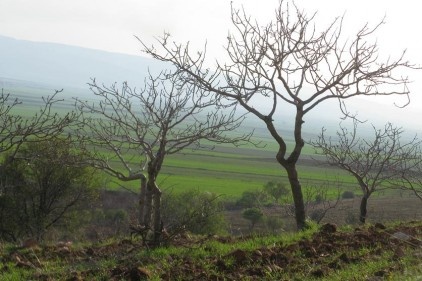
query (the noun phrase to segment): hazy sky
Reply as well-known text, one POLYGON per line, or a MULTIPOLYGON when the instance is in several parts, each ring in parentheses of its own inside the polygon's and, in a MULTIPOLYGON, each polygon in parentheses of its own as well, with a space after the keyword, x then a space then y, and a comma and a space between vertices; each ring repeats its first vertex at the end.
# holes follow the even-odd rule
MULTIPOLYGON (((217 58, 226 42, 227 34, 230 28, 230 0, 76 0, 0 0, 0 34, 20 39, 61 43, 122 53, 140 54, 141 45, 133 38, 135 34, 147 42, 153 42, 153 37, 162 35, 163 31, 169 31, 177 42, 190 41, 193 47, 202 47, 206 40, 210 56, 217 58)), ((422 65, 422 37, 420 29, 422 28, 422 2, 414 0, 317 0, 296 0, 295 3, 310 14, 318 10, 317 24, 323 26, 336 16, 345 14, 344 31, 353 35, 364 23, 376 24, 386 15, 386 22, 376 35, 381 54, 399 54, 401 50, 407 49, 407 57, 411 62, 422 65)), ((263 25, 273 18, 274 10, 278 4, 278 0, 233 0, 233 5, 240 8, 242 4, 247 13, 258 19, 263 25)), ((410 73, 411 80, 417 81, 410 86, 412 93, 412 105, 405 113, 397 113, 402 117, 422 120, 422 71, 410 73)))

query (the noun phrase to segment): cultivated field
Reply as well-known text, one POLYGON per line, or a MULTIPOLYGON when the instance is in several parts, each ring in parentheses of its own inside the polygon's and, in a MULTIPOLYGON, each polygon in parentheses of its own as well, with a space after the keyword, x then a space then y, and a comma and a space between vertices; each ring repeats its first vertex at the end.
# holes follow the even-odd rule
MULTIPOLYGON (((233 134, 247 133, 255 129, 254 141, 260 142, 259 148, 248 144, 238 147, 223 145, 214 146, 209 144, 199 150, 187 149, 178 154, 168 156, 165 160, 158 182, 163 190, 172 189, 172 192, 180 192, 192 189, 198 189, 237 198, 245 190, 259 189, 269 181, 280 181, 288 183, 284 170, 276 163, 275 156, 277 148, 275 143, 267 133, 261 128, 262 124, 255 121, 247 120, 239 132, 233 132, 233 134)), ((299 168, 300 177, 305 185, 324 185, 328 182, 341 182, 345 190, 351 190, 355 188, 354 179, 342 171, 325 167, 312 159, 315 155, 312 148, 305 146, 299 168)), ((8 93, 24 102, 16 109, 16 113, 26 117, 34 114, 42 103, 42 98, 53 94, 55 89, 40 85, 28 84, 21 81, 12 81, 4 84, 4 92, 8 93)), ((57 112, 62 113, 72 110, 74 102, 72 98, 76 96, 83 99, 92 99, 88 90, 75 89, 65 90, 58 95, 65 101, 54 105, 57 112)), ((115 189, 122 185, 127 188, 134 190, 139 189, 139 182, 116 182, 111 178, 103 182, 108 182, 108 188, 115 189)), ((288 145, 292 145, 291 132, 286 132, 288 145)), ((136 157, 132 159, 134 167, 139 166, 136 157)), ((309 139, 313 135, 304 133, 309 139)), ((320 127, 314 130, 319 131, 320 127)), ((112 154, 107 155, 112 158, 112 154)))
MULTIPOLYGON (((226 199, 232 200, 240 197, 243 191, 262 189, 263 185, 270 181, 283 182, 288 185, 288 181, 284 171, 275 159, 277 147, 271 137, 261 128, 261 124, 247 120, 241 131, 232 133, 237 134, 248 132, 254 127, 256 132, 255 140, 261 142, 258 148, 248 143, 239 147, 224 145, 215 145, 207 144, 202 148, 197 150, 187 149, 178 154, 167 156, 158 180, 161 189, 165 192, 177 193, 193 189, 215 193, 221 195, 226 199)), ((353 208, 356 209, 359 202, 360 191, 354 178, 341 170, 330 167, 324 166, 322 161, 309 146, 305 146, 298 167, 300 179, 304 188, 317 186, 328 190, 329 199, 333 200, 344 191, 353 191, 358 197, 354 199, 353 208)), ((36 112, 41 102, 41 97, 51 95, 55 90, 39 86, 29 85, 19 82, 5 84, 4 93, 9 93, 23 101, 23 107, 16 113, 28 115, 32 112, 36 112)), ((393 192, 375 193, 369 203, 369 207, 378 206, 378 200, 386 200, 379 204, 383 209, 391 206, 392 210, 396 210, 395 216, 402 212, 407 214, 412 218, 416 218, 421 214, 420 202, 416 201, 409 205, 405 203, 407 199, 400 197, 399 193, 393 192), (412 215, 413 211, 408 212, 403 210, 406 206, 414 206, 416 217, 412 215)), ((60 94, 65 101, 58 104, 57 112, 65 112, 73 109, 73 96, 89 99, 89 90, 65 90, 60 94)), ((137 192, 139 188, 139 181, 119 182, 104 175, 104 181, 109 189, 122 190, 122 186, 137 192)), ((328 217, 332 214, 339 214, 339 220, 344 219, 347 214, 338 210, 348 210, 347 203, 343 203, 336 210, 329 212, 328 217)), ((286 131, 288 145, 292 145, 291 133, 286 131)), ((312 132, 305 132, 307 140, 315 136, 312 132)), ((132 160, 134 165, 138 165, 136 157, 132 160)), ((321 128, 314 128, 313 132, 318 132, 321 128)), ((387 216, 389 220, 395 218, 387 216)))

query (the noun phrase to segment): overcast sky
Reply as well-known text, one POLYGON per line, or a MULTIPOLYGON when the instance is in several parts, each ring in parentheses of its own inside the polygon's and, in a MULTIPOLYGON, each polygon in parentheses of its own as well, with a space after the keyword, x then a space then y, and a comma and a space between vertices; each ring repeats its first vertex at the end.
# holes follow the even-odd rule
MULTIPOLYGON (((227 34, 230 28, 230 0, 75 0, 0 0, 0 35, 9 36, 17 39, 61 43, 115 52, 142 55, 140 51, 141 47, 134 37, 138 36, 147 42, 153 42, 153 37, 162 35, 164 30, 168 32, 179 42, 190 41, 193 46, 200 48, 207 40, 208 54, 213 57, 219 57, 226 42, 227 34)), ((407 59, 416 64, 422 65, 422 37, 420 29, 422 28, 422 2, 413 0, 392 1, 388 0, 296 0, 295 3, 310 14, 318 10, 317 23, 322 26, 337 16, 345 14, 344 31, 353 35, 364 23, 376 24, 386 15, 386 22, 375 36, 382 54, 399 54, 401 50, 407 49, 407 59)), ((274 11, 278 4, 278 0, 233 0, 233 6, 238 7, 244 6, 245 10, 263 25, 273 18, 274 11)), ((415 120, 422 120, 422 71, 410 73, 411 80, 417 81, 410 86, 412 93, 412 103, 406 115, 415 120)))

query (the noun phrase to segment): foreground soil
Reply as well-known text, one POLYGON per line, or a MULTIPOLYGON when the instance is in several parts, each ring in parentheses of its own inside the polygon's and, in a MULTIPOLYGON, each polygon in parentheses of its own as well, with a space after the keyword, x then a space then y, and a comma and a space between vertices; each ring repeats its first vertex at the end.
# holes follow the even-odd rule
POLYGON ((289 243, 284 240, 274 240, 270 243, 264 243, 266 237, 194 237, 183 235, 158 249, 147 248, 138 238, 115 240, 89 245, 74 245, 70 243, 56 243, 52 245, 39 245, 35 242, 19 247, 1 245, 0 268, 0 280, 7 280, 314 280, 421 280, 422 276, 422 229, 422 221, 414 221, 386 226, 379 223, 346 230, 339 230, 336 225, 328 223, 306 234, 297 234, 298 239, 292 239, 289 243))

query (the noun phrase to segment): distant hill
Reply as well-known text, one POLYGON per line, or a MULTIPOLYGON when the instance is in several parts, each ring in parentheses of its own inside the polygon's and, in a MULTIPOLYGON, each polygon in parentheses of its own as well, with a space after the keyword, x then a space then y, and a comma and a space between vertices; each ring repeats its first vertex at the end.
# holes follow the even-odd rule
POLYGON ((57 85, 58 87, 87 88, 86 83, 90 81, 90 78, 96 78, 99 82, 107 84, 126 81, 133 85, 140 85, 146 75, 149 67, 152 71, 157 71, 165 65, 157 61, 139 56, 127 55, 52 43, 44 43, 13 39, 8 37, 0 36, 0 79, 5 78, 19 80, 41 84, 57 85))

